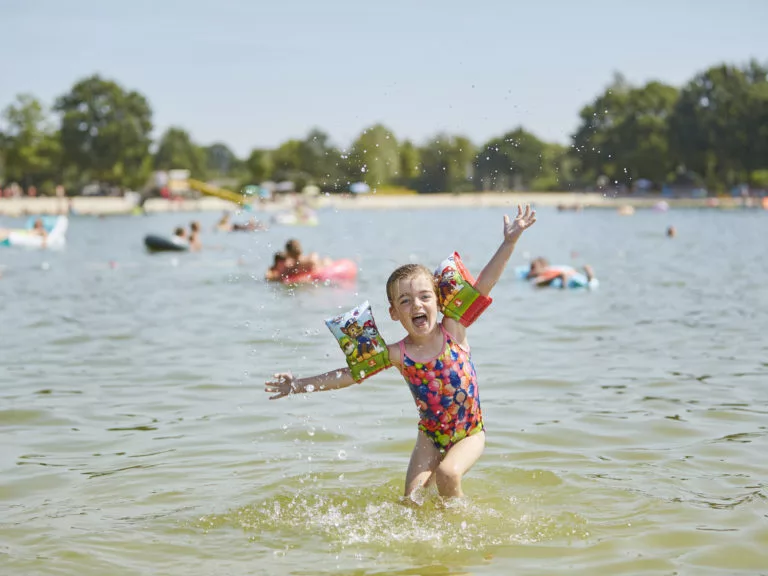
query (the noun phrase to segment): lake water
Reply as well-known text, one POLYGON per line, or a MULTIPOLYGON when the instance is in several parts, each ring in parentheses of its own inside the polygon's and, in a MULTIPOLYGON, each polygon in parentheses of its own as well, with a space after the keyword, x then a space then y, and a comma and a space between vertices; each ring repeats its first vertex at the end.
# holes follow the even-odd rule
POLYGON ((0 251, 0 335, 0 574, 9 575, 260 574, 590 574, 768 574, 768 261, 765 256, 768 212, 641 211, 627 218, 605 210, 570 214, 542 208, 538 222, 521 240, 509 266, 523 263, 526 256, 546 255, 555 263, 592 263, 602 284, 597 291, 532 290, 507 270, 493 292, 494 305, 469 331, 488 431, 486 453, 463 481, 467 500, 443 507, 432 494, 418 510, 399 504, 408 459, 415 439, 417 414, 405 382, 393 369, 346 390, 267 401, 262 382, 275 371, 289 369, 304 375, 343 366, 343 355, 322 320, 369 299, 384 338, 394 343, 403 329, 388 318, 384 282, 394 266, 416 260, 432 267, 455 248, 476 274, 501 241, 502 209, 429 211, 321 212, 318 228, 275 228, 263 233, 222 235, 210 232, 219 214, 168 214, 143 217, 73 218, 64 253, 0 251), (289 289, 260 280, 273 251, 292 236, 322 253, 359 261, 357 284, 289 289), (205 250, 201 254, 146 255, 141 241, 145 233, 165 233, 195 217, 203 222, 205 250), (668 224, 677 226, 678 238, 664 236, 668 224))

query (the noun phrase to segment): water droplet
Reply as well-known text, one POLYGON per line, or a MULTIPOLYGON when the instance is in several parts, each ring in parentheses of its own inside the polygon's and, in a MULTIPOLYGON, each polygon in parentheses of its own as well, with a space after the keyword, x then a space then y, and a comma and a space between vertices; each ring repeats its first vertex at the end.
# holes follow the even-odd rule
POLYGON ((338 454, 338 458, 341 460, 345 460, 347 457, 346 451, 344 450, 340 450, 338 454))

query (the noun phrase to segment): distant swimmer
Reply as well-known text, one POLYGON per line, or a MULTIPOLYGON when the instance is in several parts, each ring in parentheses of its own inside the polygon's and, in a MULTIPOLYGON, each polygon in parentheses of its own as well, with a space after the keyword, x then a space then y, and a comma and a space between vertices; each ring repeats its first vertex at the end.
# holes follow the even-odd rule
POLYGON ((266 280, 271 281, 282 281, 286 276, 288 256, 285 253, 281 251, 274 254, 273 264, 267 271, 265 275, 266 280))
POLYGON ((229 212, 224 212, 221 218, 216 225, 215 228, 216 231, 229 232, 233 230, 233 225, 230 221, 230 216, 229 212))
POLYGON ((44 226, 43 220, 41 218, 37 218, 34 223, 32 230, 32 234, 39 236, 43 239, 42 243, 42 247, 45 248, 48 236, 48 233, 44 226))
POLYGON ((544 257, 539 257, 532 260, 527 275, 524 277, 529 280, 537 287, 546 287, 551 285, 557 281, 560 288, 566 288, 573 284, 575 280, 580 280, 579 284, 583 283, 588 287, 592 285, 595 279, 593 268, 589 265, 584 265, 582 268, 584 272, 583 278, 575 268, 568 266, 552 266, 544 257))
POLYGON ((191 251, 198 251, 202 249, 202 244, 200 238, 200 223, 197 221, 192 221, 190 225, 189 246, 191 251))
POLYGON ((268 229, 266 225, 255 218, 251 217, 247 223, 236 223, 232 224, 231 231, 264 231, 268 229))
POLYGON ((178 242, 182 241, 186 243, 188 240, 186 230, 184 227, 177 227, 174 231, 173 240, 178 242))
POLYGON ((676 233, 676 228, 673 226, 669 226, 667 229, 666 234, 668 237, 673 238, 676 236, 677 232, 676 233))
POLYGON ((301 244, 297 239, 291 239, 286 243, 285 252, 288 258, 287 266, 289 275, 301 273, 311 273, 318 267, 331 265, 331 258, 320 258, 316 252, 308 254, 304 254, 301 244))

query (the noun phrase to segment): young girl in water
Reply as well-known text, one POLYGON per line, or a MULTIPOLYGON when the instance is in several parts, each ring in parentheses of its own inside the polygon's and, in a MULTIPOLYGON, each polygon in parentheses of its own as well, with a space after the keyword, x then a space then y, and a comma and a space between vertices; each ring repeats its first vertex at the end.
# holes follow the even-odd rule
MULTIPOLYGON (((448 316, 439 317, 439 295, 433 274, 425 266, 410 264, 398 268, 390 275, 386 287, 391 320, 399 321, 408 334, 404 339, 388 347, 389 359, 405 378, 414 397, 420 417, 419 430, 408 468, 405 486, 405 497, 415 501, 417 491, 431 481, 435 482, 441 498, 462 497, 461 479, 484 451, 485 435, 476 376, 464 325, 448 316)), ((517 217, 512 221, 505 215, 502 243, 478 277, 473 287, 483 296, 487 296, 499 279, 521 234, 536 221, 535 212, 526 204, 525 211, 518 205, 517 217)), ((356 383, 348 367, 315 376, 297 379, 290 373, 279 373, 265 383, 265 391, 272 394, 271 400, 294 394, 344 388, 356 383)))

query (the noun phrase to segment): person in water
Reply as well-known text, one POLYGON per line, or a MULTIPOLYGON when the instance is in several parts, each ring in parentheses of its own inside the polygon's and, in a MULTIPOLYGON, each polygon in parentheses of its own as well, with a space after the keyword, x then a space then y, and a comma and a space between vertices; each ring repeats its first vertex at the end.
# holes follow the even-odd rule
POLYGON ((31 231, 32 234, 42 237, 42 247, 45 248, 47 243, 48 236, 48 232, 45 228, 42 218, 37 218, 34 222, 33 227, 31 231))
POLYGON ((287 275, 291 275, 303 273, 312 273, 316 268, 330 265, 332 262, 330 258, 320 258, 318 253, 304 254, 301 244, 297 239, 291 239, 286 242, 285 249, 285 253, 287 256, 287 275))
POLYGON ((287 264, 288 258, 285 252, 280 251, 280 252, 275 253, 272 267, 268 269, 265 275, 266 280, 271 281, 280 281, 285 277, 285 273, 287 269, 287 264))
POLYGON ((251 217, 246 223, 236 223, 232 224, 231 231, 263 231, 267 229, 267 228, 262 222, 258 221, 255 217, 251 217))
MULTIPOLYGON (((480 402, 477 376, 472 360, 465 327, 460 322, 446 316, 439 318, 439 295, 434 275, 423 265, 408 264, 394 270, 387 281, 386 288, 391 319, 401 324, 407 334, 400 342, 388 346, 389 359, 406 380, 416 403, 420 418, 415 446, 411 455, 405 482, 405 498, 417 503, 416 494, 429 482, 434 481, 440 496, 445 499, 462 496, 462 478, 482 454, 485 444, 485 431, 480 402)), ((501 276, 520 236, 536 222, 536 214, 527 205, 524 212, 519 205, 517 216, 512 220, 504 216, 503 241, 477 278, 474 287, 481 294, 487 296, 501 276)), ((356 383, 349 368, 345 368, 306 378, 295 378, 291 372, 278 373, 265 383, 265 392, 272 394, 269 399, 278 399, 291 394, 340 389, 356 383)))
POLYGON ((175 228, 171 241, 175 244, 181 247, 188 248, 189 246, 189 241, 185 227, 179 227, 175 228))
POLYGON ((215 231, 228 232, 233 231, 233 225, 230 221, 230 216, 229 212, 224 212, 215 227, 215 231))
MULTIPOLYGON (((529 271, 525 278, 532 281, 535 286, 540 287, 545 287, 550 285, 557 279, 561 279, 561 288, 568 288, 568 280, 578 273, 575 268, 564 266, 551 266, 547 259, 541 257, 531 260, 529 271)), ((583 269, 588 285, 594 278, 594 271, 590 265, 584 265, 583 269)))
POLYGON ((202 244, 200 238, 200 223, 197 221, 192 221, 190 225, 189 246, 191 251, 198 251, 202 249, 202 244))

